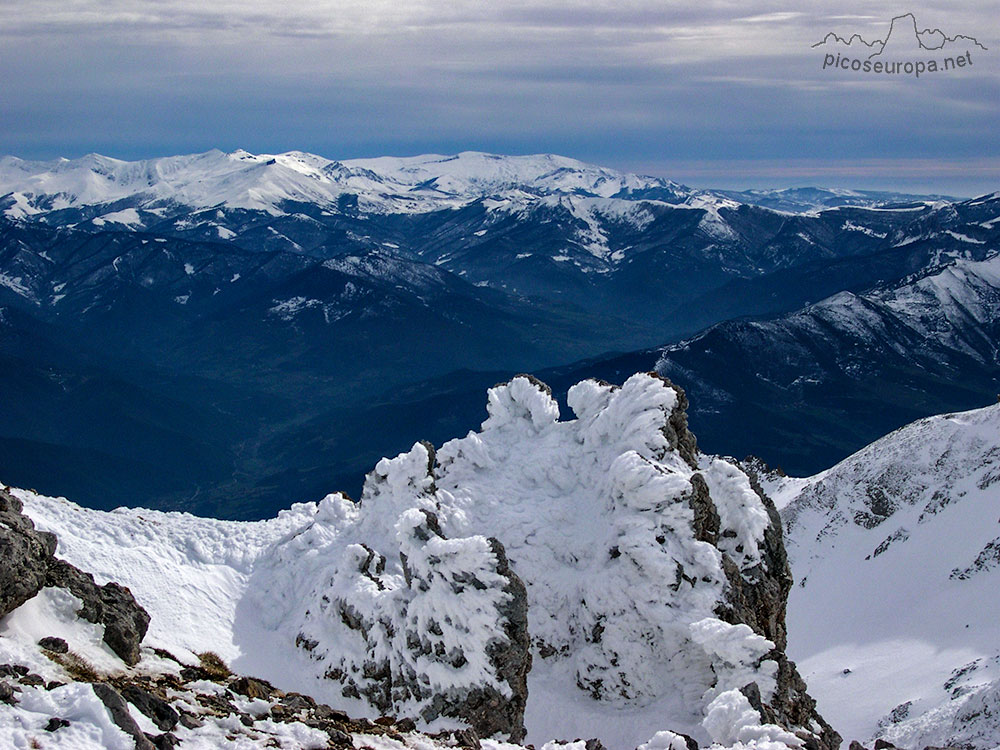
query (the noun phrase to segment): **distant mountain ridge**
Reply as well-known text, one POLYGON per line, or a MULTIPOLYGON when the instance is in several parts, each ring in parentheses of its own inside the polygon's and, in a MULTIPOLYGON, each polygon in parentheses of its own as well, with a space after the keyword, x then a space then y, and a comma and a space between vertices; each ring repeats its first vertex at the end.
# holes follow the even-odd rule
MULTIPOLYGON (((400 451, 418 437, 437 439, 469 430, 481 419, 476 390, 519 372, 595 366, 610 352, 649 352, 728 320, 782 316, 844 291, 857 297, 956 260, 981 261, 999 248, 997 195, 964 201, 847 190, 696 191, 665 179, 630 175, 552 155, 511 157, 477 153, 337 162, 296 151, 274 156, 217 152, 128 163, 99 156, 40 163, 0 158, 0 386, 9 399, 11 417, 0 432, 0 469, 11 482, 73 497, 101 508, 128 501, 240 517, 268 515, 291 498, 307 499, 332 483, 356 492, 371 461, 400 451), (439 406, 455 396, 462 405, 439 406)), ((802 466, 824 465, 875 436, 866 430, 831 444, 802 443, 802 466)), ((694 420, 713 407, 692 381, 694 420)), ((927 413, 910 391, 903 421, 927 413)), ((631 357, 651 370, 658 354, 631 357)), ((738 355, 748 369, 757 353, 748 349, 738 355)), ((698 428, 710 440, 719 431, 706 423, 698 428)), ((938 404, 932 411, 981 403, 938 404)), ((755 443, 765 451, 790 442, 755 443)), ((986 387, 978 379, 968 397, 986 387)))
MULTIPOLYGON (((506 156, 470 151, 448 156, 381 157, 338 161, 300 151, 257 155, 240 149, 231 153, 213 150, 203 153, 130 162, 94 154, 71 160, 29 161, 10 156, 0 158, 0 195, 9 199, 4 213, 15 219, 84 206, 99 206, 125 200, 152 213, 166 214, 173 203, 192 208, 225 208, 279 211, 283 202, 305 202, 336 208, 345 194, 357 196, 359 209, 374 212, 420 212, 461 204, 472 198, 565 195, 605 198, 639 198, 682 204, 692 197, 731 196, 752 204, 754 195, 769 196, 785 193, 805 194, 801 191, 698 191, 667 179, 620 172, 552 154, 506 156)), ((837 197, 845 205, 866 205, 919 198, 913 195, 809 188, 820 201, 799 200, 799 208, 833 204, 825 202, 837 197)), ((131 214, 105 220, 127 226, 141 223, 131 214)))

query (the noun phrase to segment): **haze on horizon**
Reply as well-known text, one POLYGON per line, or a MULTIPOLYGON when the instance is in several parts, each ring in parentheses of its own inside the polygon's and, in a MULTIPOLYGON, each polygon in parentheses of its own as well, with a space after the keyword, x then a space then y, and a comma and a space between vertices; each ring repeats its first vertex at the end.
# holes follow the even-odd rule
POLYGON ((308 0, 293 7, 271 0, 256 3, 112 0, 11 0, 0 8, 0 153, 29 158, 75 157, 91 151, 126 159, 241 148, 256 152, 310 151, 334 159, 476 150, 510 154, 556 153, 623 170, 664 176, 697 187, 747 188, 814 185, 973 195, 1000 189, 1000 42, 982 35, 996 26, 990 7, 937 3, 911 9, 921 29, 939 27, 949 34, 974 34, 986 47, 966 71, 919 78, 867 78, 824 71, 814 45, 829 31, 879 38, 900 9, 891 3, 850 1, 831 12, 828 5, 810 0, 794 11, 769 0, 748 5, 716 0, 700 3, 642 0, 628 2, 421 0, 402 5, 388 0, 308 0))

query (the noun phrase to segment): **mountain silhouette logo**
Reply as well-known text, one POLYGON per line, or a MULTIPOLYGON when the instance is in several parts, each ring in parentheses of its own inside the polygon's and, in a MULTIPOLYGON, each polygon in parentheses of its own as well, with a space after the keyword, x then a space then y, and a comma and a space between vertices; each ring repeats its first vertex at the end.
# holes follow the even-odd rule
POLYGON ((938 28, 918 30, 916 18, 911 12, 891 18, 890 29, 884 39, 873 39, 870 43, 858 34, 845 38, 831 31, 823 39, 811 46, 839 52, 852 52, 861 53, 867 60, 884 59, 914 59, 926 56, 928 52, 948 52, 950 48, 962 47, 964 49, 974 46, 984 51, 988 49, 975 38, 967 35, 948 36, 938 28))

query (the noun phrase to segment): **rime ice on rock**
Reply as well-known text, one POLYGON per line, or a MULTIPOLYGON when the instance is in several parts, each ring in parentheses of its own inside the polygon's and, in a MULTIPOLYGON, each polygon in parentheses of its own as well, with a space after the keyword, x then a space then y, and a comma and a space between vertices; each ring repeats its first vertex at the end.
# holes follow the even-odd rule
MULTIPOLYGON (((814 707, 784 654, 783 606, 790 580, 775 518, 744 472, 726 461, 700 456, 686 426, 684 393, 656 375, 632 376, 621 388, 589 380, 572 387, 567 398, 576 418, 560 422, 559 407, 544 384, 523 375, 488 391, 488 417, 481 429, 434 450, 424 443, 393 459, 383 459, 369 476, 359 507, 344 505, 335 515, 346 521, 335 535, 339 558, 317 588, 301 626, 301 641, 349 695, 366 699, 379 709, 428 721, 449 716, 470 721, 467 697, 474 694, 523 704, 523 676, 530 658, 511 634, 527 637, 511 608, 522 610, 514 569, 527 586, 527 630, 536 664, 567 664, 576 690, 600 702, 627 709, 646 706, 676 693, 687 714, 671 718, 685 726, 699 726, 709 705, 723 694, 756 684, 758 720, 813 728, 814 707)), ((519 737, 521 717, 511 715, 501 731, 519 737)))

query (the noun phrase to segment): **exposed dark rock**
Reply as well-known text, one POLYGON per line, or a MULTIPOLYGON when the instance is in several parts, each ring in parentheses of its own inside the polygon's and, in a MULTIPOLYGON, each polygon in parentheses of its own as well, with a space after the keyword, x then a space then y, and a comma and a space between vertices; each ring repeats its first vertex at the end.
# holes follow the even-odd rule
POLYGON ((693 524, 696 540, 716 545, 717 543, 720 526, 720 518, 710 496, 709 489, 701 474, 696 474, 691 477, 692 492, 687 500, 694 513, 694 520, 693 524))
MULTIPOLYGON (((815 750, 837 750, 842 739, 817 712, 815 700, 806 692, 806 685, 785 653, 787 638, 785 621, 787 600, 793 581, 783 540, 781 520, 773 503, 761 489, 754 466, 744 466, 752 487, 767 510, 770 522, 760 546, 761 562, 750 569, 741 569, 727 554, 723 553, 723 569, 727 579, 726 602, 715 612, 719 618, 731 624, 745 624, 774 643, 776 648, 766 657, 778 663, 777 688, 769 703, 763 703, 758 686, 752 683, 741 690, 764 720, 794 731, 801 730, 803 742, 811 746, 815 741, 815 750)), ((694 531, 698 540, 716 543, 720 525, 718 513, 707 487, 699 474, 691 480, 694 490, 688 500, 695 517, 694 531)), ((696 451, 694 436, 688 436, 686 415, 679 415, 687 406, 687 398, 680 397, 669 422, 673 435, 666 435, 684 456, 683 446, 696 451)), ((690 465, 698 466, 693 457, 690 465)), ((681 389, 673 386, 682 395, 681 389)))
MULTIPOLYGON (((526 734, 523 722, 527 696, 527 675, 531 666, 531 654, 527 623, 527 593, 523 582, 510 567, 503 545, 496 538, 489 538, 491 549, 496 559, 495 573, 506 581, 502 589, 508 597, 498 610, 506 639, 493 642, 488 648, 488 656, 498 678, 508 685, 512 695, 507 696, 490 687, 474 687, 458 695, 432 695, 429 707, 423 711, 422 718, 429 723, 442 715, 466 721, 481 736, 505 735, 513 742, 520 742, 526 734)), ((416 530, 443 536, 434 514, 425 511, 428 520, 426 527, 416 530)), ((404 690, 420 696, 423 688, 416 680, 403 686, 404 690)))
POLYGON ((8 704, 12 704, 16 703, 16 699, 14 695, 14 689, 8 682, 0 680, 0 702, 8 704))
POLYGON ((155 725, 163 732, 168 732, 176 726, 180 718, 178 712, 174 709, 163 699, 133 684, 122 687, 121 694, 123 698, 152 720, 155 725))
POLYGON ((64 639, 50 636, 39 640, 38 645, 44 649, 55 653, 64 654, 68 652, 68 644, 64 639))
POLYGON ((689 405, 687 397, 683 389, 676 385, 666 377, 656 372, 649 372, 650 376, 661 380, 675 391, 678 400, 676 406, 672 411, 663 430, 670 449, 677 451, 687 464, 693 468, 697 468, 697 442, 695 436, 688 428, 687 412, 689 405))
POLYGON ((102 586, 97 586, 91 574, 83 572, 62 560, 54 560, 49 568, 46 585, 66 588, 82 601, 82 606, 78 613, 84 620, 105 626, 104 641, 126 664, 133 665, 138 662, 140 655, 140 644, 148 629, 149 615, 135 600, 129 589, 112 582, 102 586))
POLYGON ((171 750, 180 745, 180 740, 174 735, 168 732, 154 736, 147 735, 147 739, 149 739, 158 750, 171 750))
POLYGON ((19 682, 23 685, 30 687, 40 687, 45 685, 45 680, 39 675, 33 673, 29 673, 20 678, 19 682))
POLYGON ((94 683, 93 689, 98 698, 103 702, 115 724, 134 740, 136 750, 154 750, 155 747, 140 729, 131 715, 124 699, 112 686, 106 683, 94 683))
POLYGON ((880 738, 875 740, 874 746, 874 750, 900 750, 894 744, 890 742, 880 738))
POLYGON ((51 717, 44 728, 44 731, 49 732, 55 732, 62 728, 70 726, 71 722, 67 719, 56 717, 51 717))
POLYGON ((32 521, 21 512, 22 503, 7 491, 0 488, 0 617, 4 616, 35 596, 45 584, 48 566, 56 550, 56 538, 52 534, 36 530, 32 521))
POLYGON ((852 740, 849 746, 849 750, 869 750, 869 749, 856 740, 852 740))
MULTIPOLYGON (((406 552, 416 553, 430 541, 444 536, 436 515, 428 510, 422 510, 422 519, 408 529, 399 551, 405 587, 416 597, 429 588, 439 575, 447 580, 455 597, 467 589, 479 590, 496 589, 504 595, 497 597, 497 636, 484 646, 493 673, 505 689, 496 687, 493 683, 474 684, 437 693, 421 679, 414 666, 421 660, 435 660, 452 667, 460 667, 467 662, 461 647, 444 644, 440 627, 432 624, 427 632, 408 629, 398 641, 405 643, 396 659, 374 658, 353 669, 332 668, 326 671, 326 678, 341 682, 343 695, 363 699, 387 717, 384 721, 403 731, 400 724, 401 707, 418 704, 419 715, 406 718, 430 723, 442 717, 456 719, 471 726, 479 736, 503 735, 516 742, 525 736, 523 721, 527 695, 527 674, 531 664, 530 640, 527 629, 527 593, 523 583, 510 567, 503 545, 497 539, 489 539, 491 556, 483 560, 484 570, 453 571, 444 566, 438 571, 436 557, 420 554, 420 564, 415 566, 407 557, 406 552)), ((341 623, 368 641, 372 624, 344 598, 333 605, 341 623)), ((359 561, 358 573, 383 590, 387 585, 382 579, 385 563, 383 556, 370 549, 359 561)), ((405 613, 399 620, 401 628, 408 628, 405 613)), ((434 464, 430 461, 426 470, 433 476, 434 464)), ((376 475, 370 475, 370 482, 380 481, 376 475)))
POLYGON ((3 664, 5 665, 0 665, 0 677, 21 677, 27 674, 29 670, 27 666, 20 665, 3 664))

